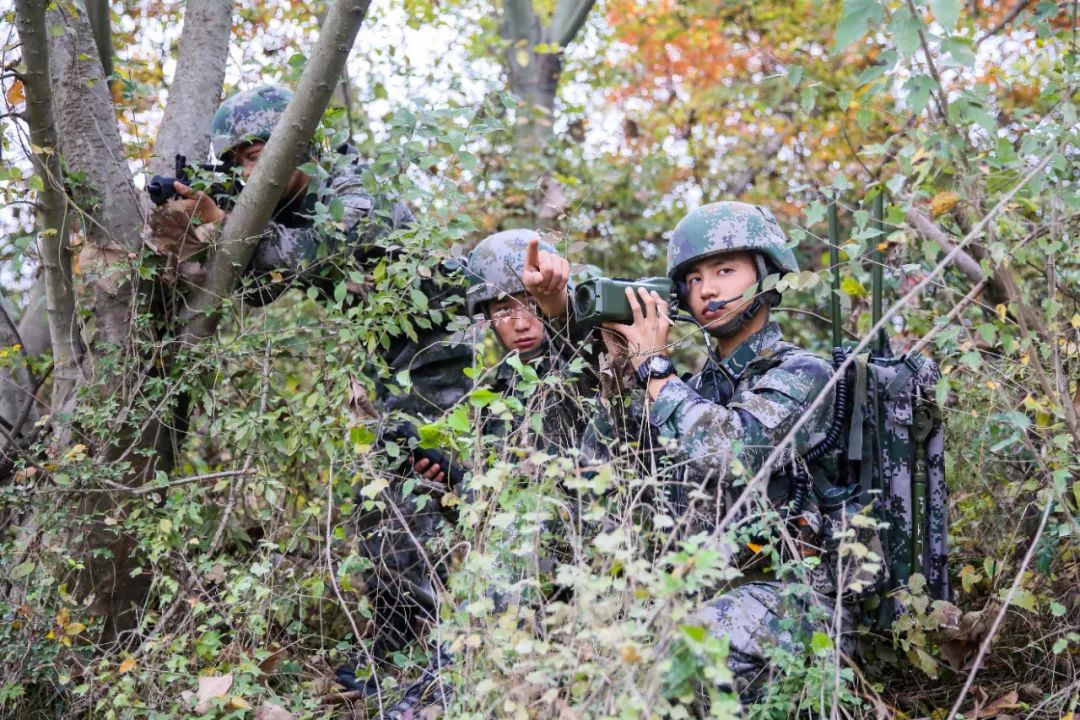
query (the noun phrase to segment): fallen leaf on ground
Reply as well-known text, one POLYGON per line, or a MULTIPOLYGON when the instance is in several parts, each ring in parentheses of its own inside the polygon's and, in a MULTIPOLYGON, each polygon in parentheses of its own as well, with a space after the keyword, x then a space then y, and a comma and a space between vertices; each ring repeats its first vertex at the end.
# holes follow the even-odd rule
POLYGON ((1012 691, 1000 697, 984 706, 976 715, 977 718, 988 718, 1001 715, 1004 710, 1014 709, 1019 707, 1018 700, 1018 692, 1012 691))
POLYGON ((219 676, 203 676, 198 678, 198 688, 194 695, 196 703, 193 709, 197 713, 207 713, 211 708, 211 700, 225 695, 232 686, 234 676, 230 674, 219 676))
POLYGON ((293 715, 279 705, 272 703, 262 703, 256 710, 254 716, 254 720, 293 720, 293 715))

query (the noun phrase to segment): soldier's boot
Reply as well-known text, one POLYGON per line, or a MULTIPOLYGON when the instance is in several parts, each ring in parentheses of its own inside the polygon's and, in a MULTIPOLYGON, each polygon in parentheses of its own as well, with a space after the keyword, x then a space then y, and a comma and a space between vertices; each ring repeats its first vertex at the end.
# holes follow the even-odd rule
POLYGON ((420 678, 406 689, 401 700, 388 709, 380 716, 380 720, 416 720, 433 717, 424 711, 429 708, 441 708, 441 713, 446 711, 454 695, 454 689, 446 673, 453 661, 452 657, 445 648, 440 647, 435 658, 422 673, 420 678))
POLYGON ((363 693, 363 697, 375 696, 380 688, 376 673, 372 673, 369 677, 362 679, 356 678, 357 660, 356 656, 350 656, 348 663, 337 668, 335 672, 334 680, 348 691, 355 691, 363 693))

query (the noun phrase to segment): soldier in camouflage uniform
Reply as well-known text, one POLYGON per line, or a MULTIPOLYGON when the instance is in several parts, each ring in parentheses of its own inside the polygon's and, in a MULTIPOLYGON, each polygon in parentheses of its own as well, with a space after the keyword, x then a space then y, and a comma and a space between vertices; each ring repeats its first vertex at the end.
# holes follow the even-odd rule
MULTIPOLYGON (((669 308, 666 300, 639 287, 641 303, 631 302, 635 315, 632 325, 605 324, 625 341, 604 332, 606 345, 616 361, 630 361, 638 385, 647 395, 647 419, 656 434, 668 441, 669 452, 684 470, 672 493, 691 487, 676 505, 689 532, 711 532, 771 453, 822 390, 834 371, 828 361, 785 342, 777 325, 768 319, 769 309, 780 301, 779 292, 761 290, 767 275, 799 272, 785 235, 768 209, 739 202, 718 202, 693 210, 678 223, 668 249, 668 276, 675 282, 680 309, 687 310, 717 344, 702 370, 687 381, 680 379, 668 357, 669 308)), ((830 587, 815 584, 817 591, 792 594, 766 569, 758 546, 777 529, 762 526, 761 519, 777 515, 750 511, 742 515, 744 547, 731 558, 743 571, 742 580, 697 611, 698 620, 730 641, 729 665, 743 700, 754 700, 769 674, 766 649, 769 645, 799 649, 809 607, 814 604, 831 615, 830 587), (799 619, 794 625, 783 622, 786 616, 799 619)), ((796 492, 791 469, 825 435, 832 422, 833 401, 823 402, 797 435, 781 466, 772 471, 763 493, 781 516, 797 511, 804 549, 813 547, 820 518, 808 497, 794 510, 789 506, 796 492)), ((813 482, 826 484, 838 457, 835 449, 808 467, 813 482)))
MULTIPOLYGON (((299 169, 293 171, 272 217, 258 243, 246 273, 245 303, 260 305, 273 301, 291 286, 332 287, 341 278, 335 267, 351 257, 363 266, 396 251, 383 240, 390 233, 416 222, 406 205, 370 193, 363 185, 364 166, 356 160, 354 147, 341 147, 326 178, 313 186, 311 178, 299 169), (316 208, 330 206, 335 199, 342 205, 342 217, 333 227, 315 224, 316 208)), ((415 546, 433 537, 443 518, 430 502, 425 510, 401 489, 411 472, 404 469, 384 495, 384 509, 358 513, 355 521, 362 551, 377 567, 364 579, 374 608, 376 626, 375 655, 382 656, 408 642, 433 615, 433 592, 428 563, 422 548, 415 546)), ((473 363, 473 347, 464 334, 450 330, 447 324, 418 330, 417 339, 395 338, 382 356, 391 377, 408 370, 412 384, 408 392, 393 392, 388 384, 377 378, 375 404, 384 425, 394 426, 403 415, 415 420, 431 419, 452 407, 470 387, 462 371, 473 363)), ((227 97, 215 114, 212 125, 212 144, 215 155, 249 177, 293 94, 285 88, 264 85, 227 97)), ((174 188, 182 199, 167 202, 152 229, 180 244, 194 240, 209 244, 214 236, 204 230, 221 226, 228 215, 208 197, 178 182, 174 188), (193 238, 193 227, 204 229, 193 238)), ((462 277, 446 282, 441 278, 415 280, 433 308, 445 295, 463 295, 462 277)), ((444 482, 447 470, 425 458, 408 458, 416 472, 432 483, 444 482)), ((350 666, 339 670, 339 680, 349 688, 360 689, 350 666)), ((308 151, 308 160, 319 160, 314 145, 308 151)), ((365 689, 375 690, 373 681, 365 689)))
MULTIPOLYGON (((578 444, 586 415, 579 404, 582 397, 592 396, 586 373, 567 383, 533 383, 530 392, 522 391, 522 373, 507 359, 513 356, 535 371, 538 381, 554 373, 566 373, 578 346, 568 340, 570 264, 534 230, 509 230, 486 237, 469 255, 467 274, 471 282, 465 299, 470 318, 483 317, 491 326, 498 342, 506 354, 485 383, 490 390, 520 400, 524 408, 513 420, 488 416, 482 422, 482 435, 499 438, 502 449, 530 448, 555 453, 578 444), (537 430, 524 420, 538 411, 544 419, 537 430)), ((418 681, 405 690, 403 699, 381 716, 387 720, 420 716, 421 709, 439 705, 445 708, 454 694, 446 671, 453 658, 440 648, 434 664, 424 672, 418 681)), ((554 566, 551 556, 558 548, 547 546, 539 562, 540 573, 549 574, 554 566)), ((500 611, 521 601, 496 594, 493 601, 500 611)))
MULTIPOLYGON (((519 358, 535 369, 540 380, 554 372, 566 374, 568 365, 583 352, 581 338, 572 335, 569 310, 570 266, 535 230, 509 230, 489 236, 474 248, 468 259, 468 272, 473 282, 465 297, 470 317, 482 316, 490 322, 498 342, 506 353, 516 352, 519 358)), ((542 384, 528 398, 520 397, 530 409, 542 411, 544 418, 539 436, 532 435, 534 428, 523 422, 511 427, 506 423, 489 420, 485 425, 485 432, 501 435, 521 434, 520 442, 510 443, 516 447, 528 447, 553 452, 579 446, 585 413, 580 401, 594 394, 591 372, 583 371, 570 383, 542 384)), ((517 395, 521 374, 504 358, 495 369, 490 388, 506 396, 517 395)), ((533 413, 527 408, 522 414, 527 417, 533 413)))

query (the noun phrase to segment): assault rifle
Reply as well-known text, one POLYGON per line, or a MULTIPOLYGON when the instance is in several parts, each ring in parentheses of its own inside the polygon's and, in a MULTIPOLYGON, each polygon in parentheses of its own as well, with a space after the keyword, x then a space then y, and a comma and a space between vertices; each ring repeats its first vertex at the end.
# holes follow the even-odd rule
POLYGON ((178 181, 210 196, 220 208, 227 211, 231 209, 237 196, 243 190, 243 183, 231 173, 236 166, 231 163, 208 163, 195 166, 189 165, 185 156, 181 154, 176 154, 174 176, 154 175, 147 184, 146 191, 154 204, 160 206, 170 200, 181 197, 175 192, 174 182, 178 181), (210 172, 214 177, 207 183, 200 175, 210 172))

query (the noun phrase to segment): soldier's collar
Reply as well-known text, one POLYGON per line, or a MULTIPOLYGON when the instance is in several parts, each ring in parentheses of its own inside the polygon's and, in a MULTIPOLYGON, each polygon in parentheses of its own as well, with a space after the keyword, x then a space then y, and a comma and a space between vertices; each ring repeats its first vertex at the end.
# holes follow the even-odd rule
POLYGON ((777 323, 770 321, 758 331, 745 340, 729 355, 725 358, 713 361, 731 377, 735 379, 739 378, 748 366, 757 359, 771 357, 776 347, 783 339, 782 334, 777 323))

